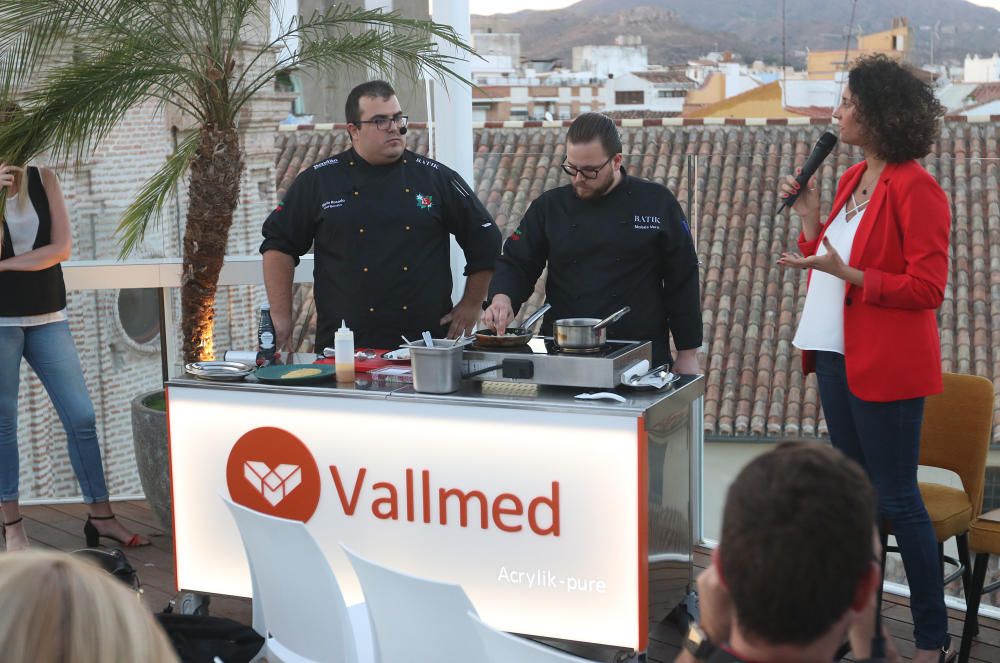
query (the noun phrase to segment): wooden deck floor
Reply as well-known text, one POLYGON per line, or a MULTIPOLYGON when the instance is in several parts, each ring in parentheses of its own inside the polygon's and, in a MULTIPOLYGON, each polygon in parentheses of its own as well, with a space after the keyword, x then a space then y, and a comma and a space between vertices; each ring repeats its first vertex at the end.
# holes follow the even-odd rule
MULTIPOLYGON (((160 530, 145 502, 116 502, 114 508, 120 519, 136 531, 152 538, 152 546, 125 550, 143 585, 143 602, 153 612, 161 612, 176 595, 173 562, 173 540, 160 530)), ((34 546, 69 551, 84 547, 83 528, 87 513, 86 506, 79 504, 42 505, 22 508, 28 534, 34 546)), ((903 656, 908 660, 913 650, 911 617, 906 599, 886 594, 883 606, 884 618, 903 656)), ((652 627, 648 659, 652 663, 669 663, 676 655, 683 635, 671 624, 657 624, 652 627)), ((983 619, 978 640, 972 651, 972 660, 978 663, 995 663, 1000 661, 1000 621, 983 619)), ((250 600, 230 597, 211 596, 210 614, 228 617, 247 624, 251 622, 250 600)), ((953 645, 957 648, 965 615, 960 611, 950 609, 949 630, 953 637, 953 645)), ((697 549, 695 559, 696 570, 705 568, 709 561, 708 550, 697 549)))

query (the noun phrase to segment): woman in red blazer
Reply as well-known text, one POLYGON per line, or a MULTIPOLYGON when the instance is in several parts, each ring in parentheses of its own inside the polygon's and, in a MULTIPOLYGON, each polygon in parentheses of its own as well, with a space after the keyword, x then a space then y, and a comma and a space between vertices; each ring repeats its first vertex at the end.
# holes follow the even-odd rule
MULTIPOLYGON (((928 86, 903 67, 882 55, 859 60, 849 73, 849 84, 833 117, 839 119, 841 142, 861 147, 866 159, 848 170, 840 180, 831 213, 821 224, 818 193, 811 181, 793 206, 803 221, 798 253, 783 253, 779 265, 810 270, 806 301, 793 344, 802 350, 805 373, 815 371, 832 444, 864 466, 877 489, 882 516, 889 521, 900 548, 910 589, 916 650, 912 661, 922 663, 943 660, 949 642, 937 542, 916 482, 924 397, 942 391, 941 357, 936 312, 942 301, 948 272, 949 202, 937 182, 914 160, 929 154, 943 110, 928 86)), ((800 190, 791 176, 779 184, 782 198, 800 190)))

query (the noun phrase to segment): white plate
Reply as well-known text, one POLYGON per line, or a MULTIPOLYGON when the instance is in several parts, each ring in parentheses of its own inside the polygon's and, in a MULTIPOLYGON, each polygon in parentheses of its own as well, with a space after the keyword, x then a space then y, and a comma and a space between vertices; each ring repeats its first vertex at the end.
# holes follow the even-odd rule
POLYGON ((409 348, 398 348, 400 349, 385 352, 380 356, 384 360, 398 362, 410 362, 410 352, 409 348))

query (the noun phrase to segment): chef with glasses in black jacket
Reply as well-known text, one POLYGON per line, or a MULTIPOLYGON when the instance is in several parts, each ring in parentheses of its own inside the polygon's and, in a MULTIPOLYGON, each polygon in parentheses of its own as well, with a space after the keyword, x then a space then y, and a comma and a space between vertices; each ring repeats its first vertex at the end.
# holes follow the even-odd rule
POLYGON ((542 333, 550 336, 554 320, 578 317, 603 318, 627 305, 632 311, 608 327, 608 339, 652 341, 654 364, 671 363, 674 373, 695 374, 700 373, 696 352, 702 342, 698 262, 688 224, 676 199, 665 187, 627 175, 622 165, 622 143, 614 121, 601 113, 584 113, 569 126, 563 170, 572 178, 570 184, 547 191, 531 204, 517 229, 506 241, 491 284, 482 323, 501 335, 530 294, 547 263, 546 298, 552 307, 543 320, 542 333), (668 336, 672 335, 677 355, 671 359, 668 336))
POLYGON ((343 319, 354 332, 358 347, 389 348, 398 347, 401 335, 416 339, 426 329, 439 338, 471 333, 478 321, 502 240, 498 228, 471 188, 457 173, 440 163, 405 149, 407 121, 393 89, 386 81, 369 81, 352 89, 345 107, 352 148, 306 168, 295 180, 284 198, 264 223, 262 246, 264 276, 279 348, 288 347, 291 331, 292 276, 299 257, 314 248, 314 294, 317 311, 316 350, 333 345, 334 332, 343 319), (466 284, 462 299, 453 306, 449 235, 454 235, 466 257, 466 284))

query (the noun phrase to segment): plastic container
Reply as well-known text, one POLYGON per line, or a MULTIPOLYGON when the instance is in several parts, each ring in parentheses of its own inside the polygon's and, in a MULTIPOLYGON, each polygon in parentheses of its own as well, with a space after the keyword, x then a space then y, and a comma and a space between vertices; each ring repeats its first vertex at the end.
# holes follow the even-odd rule
POLYGON ((259 351, 263 356, 266 363, 271 363, 274 359, 276 351, 275 342, 275 330, 270 313, 270 307, 269 303, 265 303, 260 306, 260 316, 258 330, 258 337, 259 351))
POLYGON ((266 359, 261 351, 247 351, 227 350, 223 356, 224 361, 243 363, 253 368, 264 365, 266 359))
POLYGON ((450 393, 458 390, 461 386, 462 374, 462 355, 465 344, 455 344, 453 340, 433 339, 434 347, 429 349, 422 341, 409 344, 414 391, 425 393, 450 393))
POLYGON ((354 338, 353 331, 346 327, 346 321, 342 319, 342 325, 335 333, 334 341, 336 378, 337 383, 353 383, 355 379, 355 369, 354 338))

